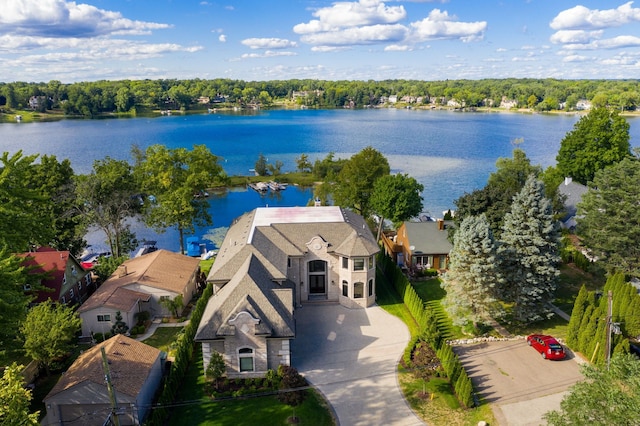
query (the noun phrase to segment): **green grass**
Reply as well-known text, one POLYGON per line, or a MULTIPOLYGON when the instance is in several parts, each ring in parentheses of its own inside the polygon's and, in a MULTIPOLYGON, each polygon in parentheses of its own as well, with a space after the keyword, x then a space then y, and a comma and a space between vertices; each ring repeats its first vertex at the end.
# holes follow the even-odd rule
POLYGON ((171 345, 176 339, 177 335, 183 330, 183 327, 158 327, 152 336, 151 336, 142 342, 161 350, 168 353, 171 345))
MULTIPOLYGON (((288 425, 287 420, 293 413, 293 408, 281 403, 272 395, 241 398, 233 398, 215 401, 208 398, 204 391, 204 380, 201 350, 197 349, 194 354, 194 361, 188 370, 182 385, 177 393, 176 408, 172 410, 172 415, 168 424, 177 426, 182 425, 220 426, 229 425, 288 425)), ((321 397, 314 391, 310 390, 306 401, 295 409, 295 414, 300 420, 298 424, 305 425, 331 426, 335 424, 330 411, 321 397)))
POLYGON ((554 303, 562 310, 570 315, 573 308, 573 304, 578 293, 583 284, 591 291, 602 289, 606 281, 606 277, 599 275, 586 273, 573 265, 566 265, 562 264, 560 268, 560 275, 558 285, 556 292, 556 298, 554 303))
POLYGON ((420 331, 416 322, 405 304, 384 275, 378 271, 376 275, 376 282, 378 283, 376 287, 376 300, 379 306, 389 313, 401 319, 407 326, 412 337, 418 335, 420 331))
POLYGON ((411 282, 417 293, 425 303, 430 310, 434 312, 437 318, 438 324, 442 334, 445 339, 452 339, 465 337, 460 327, 454 326, 452 322, 442 305, 442 299, 446 296, 446 292, 440 287, 440 278, 434 278, 424 281, 419 281, 411 282))
MULTIPOLYGON (((428 424, 435 426, 474 425, 483 420, 491 425, 496 424, 490 405, 481 402, 481 406, 471 409, 463 409, 453 392, 447 379, 439 378, 431 378, 426 382, 422 379, 414 376, 411 372, 399 367, 398 378, 403 394, 409 404, 416 414, 428 424), (423 391, 427 392, 429 396, 425 398, 423 391)), ((378 272, 376 279, 377 304, 406 323, 413 337, 419 333, 418 327, 406 306, 384 275, 378 272)), ((446 293, 440 287, 439 279, 431 279, 431 280, 414 283, 418 293, 432 309, 438 310, 439 321, 450 322, 440 302, 446 293)))

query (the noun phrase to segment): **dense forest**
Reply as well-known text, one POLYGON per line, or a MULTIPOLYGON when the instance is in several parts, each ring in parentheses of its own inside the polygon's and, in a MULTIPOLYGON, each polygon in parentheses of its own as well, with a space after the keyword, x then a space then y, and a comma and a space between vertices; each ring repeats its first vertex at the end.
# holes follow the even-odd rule
POLYGON ((606 106, 622 111, 635 111, 640 101, 640 80, 568 80, 546 79, 503 79, 420 81, 415 80, 355 81, 300 80, 248 81, 225 79, 204 80, 200 79, 181 80, 167 79, 163 80, 131 80, 64 83, 53 80, 47 83, 23 82, 0 83, 0 112, 10 113, 16 110, 32 110, 41 113, 52 111, 64 114, 89 117, 113 113, 134 114, 138 112, 158 110, 186 110, 225 107, 267 107, 277 104, 291 103, 312 108, 355 108, 374 107, 387 104, 461 107, 466 108, 499 108, 507 100, 514 107, 543 111, 581 109, 580 101, 588 101, 593 107, 606 106))

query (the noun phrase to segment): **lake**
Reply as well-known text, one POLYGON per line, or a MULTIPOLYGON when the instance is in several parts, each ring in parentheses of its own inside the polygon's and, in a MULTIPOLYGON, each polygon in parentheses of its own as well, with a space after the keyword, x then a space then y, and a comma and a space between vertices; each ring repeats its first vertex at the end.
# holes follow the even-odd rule
MULTIPOLYGON (((367 109, 362 110, 265 110, 248 113, 235 112, 189 115, 176 114, 154 118, 79 120, 31 123, 0 123, 0 150, 11 152, 22 150, 24 154, 46 154, 69 159, 76 173, 90 172, 94 160, 109 157, 129 160, 131 147, 136 145, 143 149, 154 144, 163 144, 170 148, 183 147, 191 148, 194 144, 204 144, 216 155, 228 175, 247 175, 261 153, 272 163, 279 160, 284 163, 283 171, 295 170, 295 158, 306 153, 312 162, 334 152, 336 158, 347 158, 370 145, 387 157, 393 172, 407 173, 424 185, 424 211, 441 218, 443 211, 455 207, 452 202, 465 193, 484 186, 499 157, 510 157, 517 139, 524 140, 519 146, 534 163, 546 167, 554 164, 561 140, 580 118, 575 115, 461 112, 408 109, 367 109)), ((250 190, 235 190, 209 197, 215 227, 227 227, 235 217, 258 206, 280 206, 303 205, 312 197, 311 190, 291 187, 277 195, 262 196, 250 190)), ((160 247, 178 251, 177 233, 170 230, 161 237, 142 229, 137 232, 139 238, 157 239, 160 247)), ((631 127, 631 146, 640 146, 640 118, 627 118, 631 127)), ((101 237, 93 236, 91 243, 99 246, 101 237)), ((212 230, 198 229, 196 236, 207 234, 212 230)))

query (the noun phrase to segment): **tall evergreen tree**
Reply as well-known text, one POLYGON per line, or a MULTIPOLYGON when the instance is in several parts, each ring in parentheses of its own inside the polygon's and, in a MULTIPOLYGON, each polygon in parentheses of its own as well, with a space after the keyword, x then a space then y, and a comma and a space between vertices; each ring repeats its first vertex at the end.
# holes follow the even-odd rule
POLYGON ((531 323, 553 315, 548 304, 553 298, 559 274, 558 266, 560 259, 558 251, 559 245, 559 235, 557 223, 554 219, 550 201, 546 198, 543 183, 531 175, 518 195, 514 198, 510 212, 505 215, 500 251, 505 279, 502 289, 502 297, 507 301, 513 303, 513 315, 515 320, 522 323, 531 323))
POLYGON ((567 333, 566 342, 569 347, 573 347, 575 348, 578 342, 578 338, 580 329, 579 329, 583 316, 588 305, 588 291, 585 285, 582 286, 575 300, 571 315, 567 329, 567 333))
POLYGON ((495 307, 495 296, 497 285, 501 278, 498 269, 496 245, 487 217, 483 214, 479 216, 470 216, 464 219, 455 235, 453 248, 450 253, 450 264, 449 269, 442 282, 442 287, 447 293, 444 303, 455 324, 464 325, 471 321, 475 323, 485 321, 497 313, 495 307))

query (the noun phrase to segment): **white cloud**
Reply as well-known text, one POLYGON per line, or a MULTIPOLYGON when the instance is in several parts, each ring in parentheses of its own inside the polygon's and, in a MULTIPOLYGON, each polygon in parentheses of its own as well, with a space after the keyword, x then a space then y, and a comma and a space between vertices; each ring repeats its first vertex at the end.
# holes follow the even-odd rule
POLYGON ((411 46, 405 45, 399 45, 393 44, 395 45, 390 45, 385 47, 384 50, 387 51, 413 51, 413 49, 411 46))
POLYGON ((321 8, 315 11, 313 15, 319 19, 295 25, 293 31, 299 34, 307 34, 328 31, 334 31, 342 28, 366 25, 389 24, 393 24, 398 22, 406 17, 406 12, 403 6, 386 6, 382 0, 360 0, 357 2, 335 2, 332 6, 321 8))
POLYGON ((640 47, 640 37, 632 36, 618 36, 612 38, 592 41, 588 43, 569 43, 564 45, 563 49, 574 51, 577 50, 587 50, 610 49, 614 49, 630 47, 640 47))
POLYGON ((593 40, 601 37, 603 33, 601 30, 597 31, 571 30, 560 30, 555 33, 550 37, 550 41, 555 44, 578 43, 587 43, 593 40))
POLYGON ((241 43, 246 46, 252 49, 280 49, 293 48, 297 47, 297 43, 286 39, 274 38, 250 38, 242 41, 241 43))
POLYGON ((438 9, 434 9, 430 13, 428 17, 418 22, 414 22, 410 24, 413 30, 412 35, 418 41, 441 39, 459 39, 465 42, 479 40, 483 38, 487 25, 487 21, 467 22, 457 22, 455 16, 449 16, 447 11, 442 11, 438 9))
POLYGON ((351 48, 347 46, 313 46, 310 51, 319 52, 331 52, 348 50, 351 48))
POLYGON ((336 31, 311 34, 306 34, 301 37, 301 41, 309 44, 331 46, 358 45, 363 45, 390 42, 398 42, 403 40, 407 34, 407 28, 402 25, 399 24, 395 25, 377 25, 348 28, 336 31))
POLYGON ((225 43, 227 40, 227 38, 225 34, 221 34, 218 38, 219 41, 223 43, 225 43))
POLYGON ((575 62, 585 62, 589 60, 590 60, 590 58, 586 56, 580 55, 569 55, 562 58, 563 62, 568 62, 566 63, 575 62))
POLYGON ((271 57, 286 56, 294 56, 298 55, 294 52, 284 51, 272 51, 268 50, 263 53, 249 53, 241 55, 241 59, 265 58, 271 57))
POLYGON ((633 0, 622 5, 615 9, 606 9, 604 10, 592 9, 579 5, 561 12, 551 21, 550 26, 553 30, 576 29, 593 29, 617 27, 636 21, 640 21, 640 8, 632 8, 633 0))
POLYGON ((95 6, 62 0, 4 0, 0 20, 0 34, 8 34, 50 37, 92 37, 117 34, 129 34, 134 35, 147 34, 153 30, 170 28, 170 25, 158 23, 131 20, 123 17, 120 13, 96 8, 95 6))

